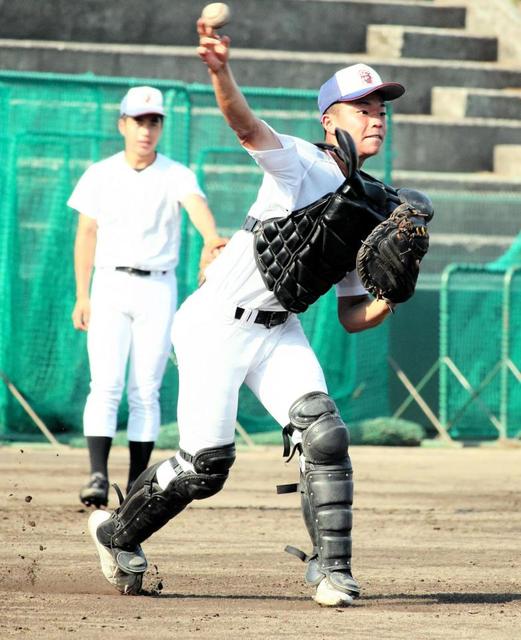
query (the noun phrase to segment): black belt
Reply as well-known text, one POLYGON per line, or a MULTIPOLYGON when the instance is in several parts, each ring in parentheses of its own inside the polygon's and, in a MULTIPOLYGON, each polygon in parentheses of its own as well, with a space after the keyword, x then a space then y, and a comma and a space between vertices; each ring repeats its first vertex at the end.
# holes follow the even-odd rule
MULTIPOLYGON (((259 310, 253 323, 262 324, 268 329, 285 323, 289 316, 289 312, 285 311, 273 311, 259 310)), ((235 319, 240 319, 247 310, 237 306, 235 313, 235 319)))
MULTIPOLYGON (((114 268, 117 271, 125 272, 132 275, 142 276, 150 276, 153 272, 149 270, 145 270, 131 267, 122 266, 118 266, 114 268)), ((167 272, 165 271, 158 271, 159 273, 164 274, 167 272)))

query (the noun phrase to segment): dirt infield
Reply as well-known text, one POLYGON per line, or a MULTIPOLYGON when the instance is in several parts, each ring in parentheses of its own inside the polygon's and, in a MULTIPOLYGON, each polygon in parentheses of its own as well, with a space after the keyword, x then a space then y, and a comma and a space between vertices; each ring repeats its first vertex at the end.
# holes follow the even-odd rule
MULTIPOLYGON (((193 505, 143 545, 152 568, 145 583, 150 595, 121 597, 102 578, 86 528, 88 512, 78 503, 77 492, 86 475, 86 451, 68 448, 58 452, 50 448, 19 445, 0 448, 0 537, 5 554, 0 579, 0 637, 156 640, 187 638, 302 638, 397 639, 468 638, 473 640, 521 637, 521 449, 472 448, 448 449, 354 447, 355 489, 354 569, 363 587, 363 597, 350 609, 319 609, 302 580, 304 565, 282 550, 287 543, 308 548, 296 495, 276 496, 274 484, 296 481, 296 463, 283 464, 280 448, 241 449, 225 490, 211 499, 193 505)), ((116 448, 111 455, 112 480, 124 484, 127 456, 125 448, 116 448)), ((169 452, 156 451, 154 461, 168 456, 169 452)))

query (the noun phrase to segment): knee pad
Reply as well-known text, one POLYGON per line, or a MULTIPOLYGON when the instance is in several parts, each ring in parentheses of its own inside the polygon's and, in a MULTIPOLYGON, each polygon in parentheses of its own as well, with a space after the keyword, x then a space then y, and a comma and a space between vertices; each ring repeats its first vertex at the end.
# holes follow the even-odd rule
POLYGON ((221 447, 203 449, 193 456, 181 451, 181 457, 192 463, 194 470, 183 470, 177 459, 173 456, 170 460, 176 474, 163 491, 157 482, 156 472, 162 462, 151 466, 136 479, 131 491, 109 520, 99 527, 98 535, 100 542, 124 549, 133 549, 178 514, 194 499, 203 499, 211 496, 221 490, 228 476, 228 472, 235 460, 235 445, 231 444, 221 447))
POLYGON ((202 499, 212 496, 222 489, 228 477, 228 473, 235 460, 235 445, 231 444, 220 447, 202 449, 192 456, 181 449, 179 453, 182 458, 193 465, 194 471, 184 471, 175 457, 170 460, 173 467, 176 472, 176 476, 169 484, 164 493, 168 495, 171 491, 174 495, 180 495, 189 500, 202 499))
POLYGON ((339 414, 335 403, 329 395, 323 392, 311 392, 301 397, 290 407, 289 416, 292 427, 302 433, 302 451, 307 462, 314 464, 332 464, 346 459, 349 442, 349 434, 346 426, 339 414))

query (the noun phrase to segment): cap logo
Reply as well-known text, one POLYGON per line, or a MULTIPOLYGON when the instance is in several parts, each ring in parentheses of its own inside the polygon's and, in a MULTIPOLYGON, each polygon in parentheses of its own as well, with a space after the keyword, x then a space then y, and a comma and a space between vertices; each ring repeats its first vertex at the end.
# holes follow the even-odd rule
POLYGON ((367 70, 360 70, 359 73, 361 80, 367 84, 372 84, 373 82, 373 78, 371 73, 367 70))
POLYGON ((144 99, 145 104, 150 102, 152 98, 150 94, 147 94, 144 99))

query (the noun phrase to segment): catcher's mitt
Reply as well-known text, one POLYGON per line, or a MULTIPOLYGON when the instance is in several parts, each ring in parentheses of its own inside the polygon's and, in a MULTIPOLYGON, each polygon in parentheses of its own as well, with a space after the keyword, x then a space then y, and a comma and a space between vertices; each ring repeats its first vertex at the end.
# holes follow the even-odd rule
POLYGON ((413 295, 419 273, 420 262, 428 250, 429 242, 427 223, 432 216, 432 210, 429 214, 416 208, 408 202, 404 202, 395 209, 387 219, 376 226, 363 242, 357 256, 356 264, 358 273, 363 286, 375 297, 390 303, 403 303, 413 295))

